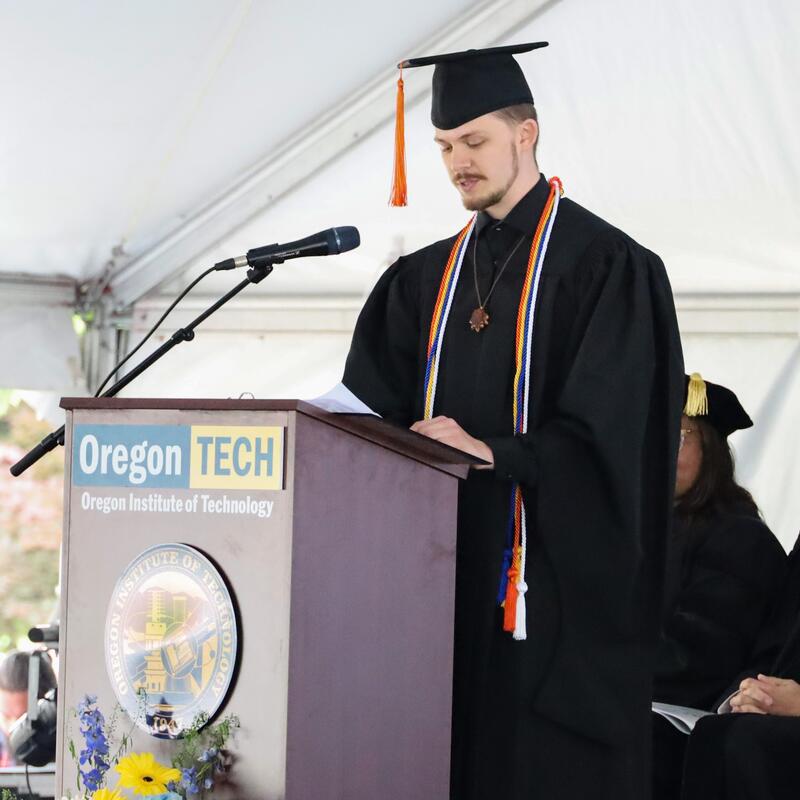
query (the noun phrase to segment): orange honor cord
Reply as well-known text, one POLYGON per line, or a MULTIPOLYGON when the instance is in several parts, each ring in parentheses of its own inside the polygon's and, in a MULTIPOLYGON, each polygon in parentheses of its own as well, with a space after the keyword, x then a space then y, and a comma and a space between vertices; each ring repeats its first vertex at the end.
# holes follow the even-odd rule
MULTIPOLYGON (((559 178, 550 180, 550 191, 534 233, 517 317, 515 350, 516 366, 513 391, 514 433, 519 436, 527 433, 531 358, 535 325, 536 303, 540 281, 551 233, 554 226, 563 189, 559 178)), ((527 639, 527 619, 525 597, 528 587, 525 581, 528 528, 522 487, 514 480, 511 486, 509 519, 497 602, 503 607, 503 629, 513 635, 514 640, 521 641, 527 639)), ((430 419, 433 415, 439 360, 441 356, 443 338, 465 251, 477 219, 477 214, 456 238, 442 276, 430 328, 424 387, 425 418, 430 419)))
POLYGON ((393 207, 402 207, 407 206, 407 185, 404 128, 404 85, 401 68, 397 84, 395 139, 395 150, 393 179, 390 197, 389 205, 393 207))
POLYGON ((476 214, 457 237, 445 268, 434 308, 429 337, 424 386, 424 419, 432 419, 438 373, 438 368, 443 336, 458 279, 469 239, 477 220, 476 214))

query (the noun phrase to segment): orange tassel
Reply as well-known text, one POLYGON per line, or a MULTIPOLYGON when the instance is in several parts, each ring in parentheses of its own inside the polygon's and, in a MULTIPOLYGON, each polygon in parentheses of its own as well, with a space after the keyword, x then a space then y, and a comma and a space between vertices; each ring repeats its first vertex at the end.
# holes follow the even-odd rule
POLYGON ((389 204, 393 207, 400 207, 407 206, 407 188, 404 129, 404 86, 401 69, 397 85, 394 172, 389 204))
POLYGON ((516 557, 515 562, 508 571, 508 581, 505 600, 503 607, 504 611, 503 620, 503 630, 507 632, 513 632, 516 627, 516 608, 518 597, 517 583, 519 576, 519 568, 516 564, 516 557))

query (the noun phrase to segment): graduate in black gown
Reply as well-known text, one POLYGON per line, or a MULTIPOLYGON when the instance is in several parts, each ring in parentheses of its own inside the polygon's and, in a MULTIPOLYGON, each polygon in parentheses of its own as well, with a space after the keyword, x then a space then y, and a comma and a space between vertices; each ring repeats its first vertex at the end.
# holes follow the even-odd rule
POLYGON ((460 487, 457 555, 451 796, 453 800, 596 798, 642 800, 650 794, 649 754, 652 665, 659 627, 665 541, 669 530, 683 388, 682 357, 670 286, 661 260, 621 231, 565 197, 558 203, 533 304, 536 319, 527 331, 531 354, 525 432, 518 430, 513 400, 517 361, 518 321, 531 252, 545 240, 534 235, 553 208, 556 189, 540 174, 535 158, 538 125, 530 89, 512 53, 534 48, 530 45, 411 60, 404 67, 434 63, 432 120, 445 167, 466 208, 478 214, 468 240, 450 237, 397 260, 378 281, 358 319, 344 374, 344 384, 382 416, 484 459, 489 467, 474 469, 460 487), (525 566, 507 582, 518 587, 521 573, 528 591, 510 607, 526 609, 526 639, 500 606, 500 581, 517 554, 507 541, 512 486, 520 486, 528 525, 525 566), (426 412, 425 392, 431 325, 443 307, 449 312, 441 337, 433 407, 426 412), (465 240, 459 279, 441 289, 450 257, 465 240))
MULTIPOLYGON (((687 400, 682 419, 675 492, 676 500, 667 564, 665 617, 656 660, 654 700, 711 711, 719 696, 749 662, 762 623, 786 570, 786 557, 782 546, 764 523, 749 492, 735 481, 733 456, 726 438, 734 431, 751 427, 751 420, 731 390, 704 380, 697 374, 686 376, 687 400)), ((654 717, 654 795, 657 800, 675 800, 679 797, 686 736, 661 717, 654 717)))
POLYGON ((762 629, 750 667, 732 684, 720 706, 722 713, 701 719, 689 738, 685 767, 682 798, 686 800, 796 800, 800 795, 800 775, 797 768, 797 755, 800 750, 800 536, 789 557, 787 575, 770 617, 762 629))

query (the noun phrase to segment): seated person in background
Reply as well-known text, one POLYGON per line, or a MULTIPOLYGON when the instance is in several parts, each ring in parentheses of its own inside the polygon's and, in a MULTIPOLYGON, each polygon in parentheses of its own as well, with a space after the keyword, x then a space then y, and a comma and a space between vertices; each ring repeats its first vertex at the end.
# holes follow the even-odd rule
MULTIPOLYGON (((686 404, 681 424, 681 442, 677 466, 673 528, 668 547, 665 581, 665 613, 655 665, 654 697, 656 701, 708 710, 730 682, 747 664, 771 597, 783 578, 786 565, 785 551, 764 522, 750 493, 735 481, 733 456, 726 437, 736 430, 747 428, 753 424, 734 394, 726 388, 705 381, 696 373, 686 379, 686 404)), ((666 721, 654 715, 654 797, 658 800, 678 797, 686 738, 666 721)))
POLYGON ((800 536, 789 557, 788 574, 769 620, 759 637, 752 667, 736 680, 719 709, 720 714, 700 719, 688 741, 682 797, 686 800, 795 800, 800 797, 800 776, 795 762, 800 751, 800 612, 800 536))
MULTIPOLYGON (((11 651, 0 659, 0 767, 13 765, 13 757, 8 750, 8 734, 14 723, 27 712, 28 692, 28 681, 30 654, 22 651, 11 651)), ((56 687, 56 677, 48 658, 40 658, 38 698, 42 698, 48 690, 56 687)))

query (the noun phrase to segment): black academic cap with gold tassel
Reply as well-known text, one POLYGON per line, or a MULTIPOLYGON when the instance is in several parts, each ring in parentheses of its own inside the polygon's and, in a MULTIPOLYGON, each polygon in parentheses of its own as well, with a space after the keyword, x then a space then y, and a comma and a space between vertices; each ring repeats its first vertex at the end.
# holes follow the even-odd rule
POLYGON ((725 438, 735 431, 752 427, 753 423, 734 393, 726 387, 704 380, 698 372, 685 376, 686 388, 686 401, 683 413, 687 416, 705 418, 725 438))
POLYGON ((397 84, 394 173, 390 202, 390 206, 405 206, 407 202, 407 188, 404 131, 404 87, 402 76, 402 69, 433 65, 431 120, 435 127, 442 130, 451 130, 473 119, 510 106, 535 102, 522 70, 513 55, 548 46, 547 41, 521 44, 465 51, 404 60, 397 65, 401 72, 397 84))

